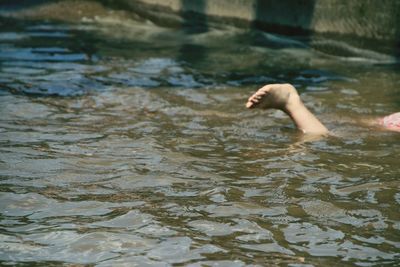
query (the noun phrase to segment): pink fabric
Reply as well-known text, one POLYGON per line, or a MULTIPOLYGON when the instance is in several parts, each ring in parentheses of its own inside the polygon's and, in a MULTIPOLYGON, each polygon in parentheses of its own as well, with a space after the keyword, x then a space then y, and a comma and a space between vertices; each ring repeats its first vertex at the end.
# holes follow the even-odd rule
POLYGON ((383 117, 382 119, 379 120, 379 121, 382 126, 391 130, 400 131, 400 112, 383 117))

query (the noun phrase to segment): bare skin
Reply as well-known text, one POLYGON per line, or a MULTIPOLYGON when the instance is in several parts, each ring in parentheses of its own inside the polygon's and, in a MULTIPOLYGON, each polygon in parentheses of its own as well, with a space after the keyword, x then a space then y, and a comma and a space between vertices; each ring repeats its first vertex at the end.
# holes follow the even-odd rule
MULTIPOLYGON (((302 101, 296 89, 291 84, 268 84, 261 88, 249 98, 246 104, 246 108, 277 109, 284 111, 291 118, 298 129, 306 134, 318 135, 319 136, 327 134, 329 131, 307 108, 302 101)), ((400 112, 388 115, 382 118, 368 119, 361 119, 359 122, 367 126, 376 127, 377 129, 400 132, 400 112)))
POLYGON ((281 110, 284 112, 291 118, 299 130, 306 134, 323 135, 329 132, 327 128, 313 115, 303 103, 296 89, 291 84, 269 84, 261 88, 249 98, 246 104, 246 108, 277 109, 281 110))

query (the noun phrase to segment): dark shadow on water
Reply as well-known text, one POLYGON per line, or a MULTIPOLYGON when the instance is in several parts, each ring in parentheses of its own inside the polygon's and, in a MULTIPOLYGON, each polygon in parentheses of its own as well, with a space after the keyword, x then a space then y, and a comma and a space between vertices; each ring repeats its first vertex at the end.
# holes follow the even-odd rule
POLYGON ((197 1, 189 0, 181 0, 183 21, 182 26, 183 30, 188 34, 192 34, 203 33, 208 31, 207 18, 205 14, 206 6, 206 0, 195 0, 197 1))
POLYGON ((182 15, 183 21, 181 26, 184 33, 188 38, 184 40, 180 48, 179 49, 178 60, 189 64, 190 65, 195 65, 202 61, 206 58, 206 49, 204 46, 190 43, 190 35, 200 34, 205 33, 209 30, 208 25, 207 17, 205 14, 206 4, 206 0, 181 0, 182 11, 182 15))
POLYGON ((254 6, 255 19, 252 24, 253 28, 276 33, 295 35, 302 35, 311 33, 308 29, 312 22, 315 4, 316 0, 300 0, 296 1, 290 0, 272 0, 268 1, 264 0, 256 0, 254 6), (294 27, 290 25, 297 25, 294 27), (286 25, 284 24, 286 19, 286 25))
POLYGON ((397 59, 397 62, 400 62, 400 4, 397 4, 397 5, 394 11, 393 9, 394 14, 396 29, 394 48, 394 53, 397 59))
MULTIPOLYGON (((313 20, 315 4, 316 0, 300 0, 296 1, 290 0, 254 0, 254 19, 249 26, 254 30, 251 35, 251 44, 255 46, 272 48, 273 49, 298 48, 304 48, 309 47, 312 39, 312 31, 309 30, 313 20), (279 39, 274 37, 276 34, 280 35, 279 39)), ((279 66, 273 67, 260 66, 261 71, 269 74, 274 78, 275 82, 289 82, 293 83, 297 77, 303 77, 304 69, 296 69, 286 66, 283 68, 279 66)), ((317 73, 316 78, 323 74, 317 73)))
POLYGON ((0 9, 4 11, 5 10, 14 10, 23 9, 31 7, 40 5, 46 3, 53 3, 56 1, 48 0, 17 0, 19 1, 11 0, 0 0, 0 9))

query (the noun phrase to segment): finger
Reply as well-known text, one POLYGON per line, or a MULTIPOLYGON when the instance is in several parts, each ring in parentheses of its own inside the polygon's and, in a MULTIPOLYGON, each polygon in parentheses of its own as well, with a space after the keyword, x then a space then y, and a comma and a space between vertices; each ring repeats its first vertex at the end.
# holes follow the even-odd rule
POLYGON ((251 99, 253 100, 249 100, 246 104, 247 109, 248 108, 252 108, 257 106, 260 102, 260 101, 256 99, 251 99))
POLYGON ((256 96, 263 96, 269 93, 267 90, 261 90, 261 89, 254 94, 256 96))
POLYGON ((254 108, 255 104, 255 103, 249 101, 249 102, 246 103, 246 108, 250 108, 248 109, 254 108))
POLYGON ((248 102, 255 103, 255 104, 260 102, 264 97, 263 95, 255 95, 251 96, 248 100, 248 102))

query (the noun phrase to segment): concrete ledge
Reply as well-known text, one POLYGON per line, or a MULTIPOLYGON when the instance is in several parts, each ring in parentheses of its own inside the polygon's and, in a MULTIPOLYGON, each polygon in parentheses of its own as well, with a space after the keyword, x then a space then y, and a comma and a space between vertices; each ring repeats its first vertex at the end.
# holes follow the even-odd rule
POLYGON ((281 28, 291 31, 299 30, 312 32, 342 34, 384 40, 400 40, 400 1, 394 0, 99 0, 108 5, 121 5, 148 16, 156 21, 160 11, 170 14, 171 21, 165 21, 166 15, 161 15, 164 23, 178 23, 179 19, 175 15, 182 15, 189 12, 204 16, 204 20, 222 19, 229 23, 239 23, 269 30, 276 28, 281 28))
POLYGON ((314 41, 318 41, 319 34, 328 35, 329 39, 336 40, 342 40, 357 47, 385 53, 399 57, 400 53, 400 1, 396 0, 23 0, 19 1, 7 0, 0 0, 0 16, 11 17, 19 19, 45 19, 67 21, 71 22, 80 21, 83 17, 93 18, 111 13, 123 20, 133 17, 137 19, 149 19, 156 23, 164 26, 183 27, 188 33, 206 31, 211 23, 233 24, 237 26, 259 29, 277 33, 301 35, 308 34, 310 45, 315 45, 314 41))

